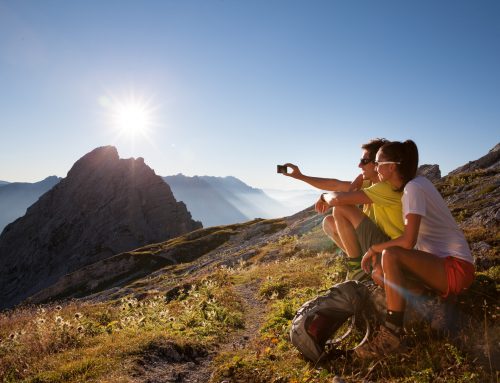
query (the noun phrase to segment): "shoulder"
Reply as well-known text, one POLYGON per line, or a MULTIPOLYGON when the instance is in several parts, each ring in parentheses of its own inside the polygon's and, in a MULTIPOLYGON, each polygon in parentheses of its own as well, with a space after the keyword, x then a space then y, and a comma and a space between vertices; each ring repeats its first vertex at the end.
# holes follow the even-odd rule
POLYGON ((410 195, 419 194, 431 194, 437 191, 431 181, 425 177, 421 176, 417 176, 417 177, 408 182, 404 189, 404 196, 410 195))
POLYGON ((408 190, 414 190, 433 189, 435 188, 431 181, 425 177, 421 176, 418 176, 408 182, 404 189, 405 191, 408 190))
POLYGON ((367 190, 374 192, 380 192, 392 194, 392 193, 397 194, 402 194, 399 192, 394 190, 390 184, 386 181, 382 182, 379 182, 370 186, 367 190))
POLYGON ((372 184, 370 180, 363 180, 363 182, 361 188, 362 189, 366 189, 372 186, 372 184))

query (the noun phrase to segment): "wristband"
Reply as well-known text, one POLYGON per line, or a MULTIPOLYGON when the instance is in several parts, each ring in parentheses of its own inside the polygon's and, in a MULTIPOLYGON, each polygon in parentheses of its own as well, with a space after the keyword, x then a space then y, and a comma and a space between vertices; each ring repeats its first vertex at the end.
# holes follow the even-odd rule
POLYGON ((327 193, 322 193, 320 197, 320 201, 321 200, 326 203, 326 201, 324 197, 325 194, 329 194, 327 193))

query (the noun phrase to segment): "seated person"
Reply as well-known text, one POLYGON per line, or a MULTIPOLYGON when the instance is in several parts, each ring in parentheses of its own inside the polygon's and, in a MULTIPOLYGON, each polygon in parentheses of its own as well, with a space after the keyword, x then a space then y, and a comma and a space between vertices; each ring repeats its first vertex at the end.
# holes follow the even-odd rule
MULTIPOLYGON (((323 221, 323 230, 348 256, 348 262, 350 270, 350 277, 358 275, 359 277, 361 257, 372 244, 387 241, 390 237, 401 235, 403 226, 401 215, 400 193, 394 192, 386 185, 373 186, 379 183, 378 174, 373 163, 375 155, 380 147, 388 141, 384 139, 374 139, 362 145, 362 157, 358 166, 362 172, 353 182, 307 176, 302 174, 297 166, 289 163, 284 165, 293 169, 286 175, 301 180, 319 189, 340 192, 337 196, 342 194, 342 198, 349 195, 353 198, 350 206, 337 206, 332 210, 332 214, 327 216, 323 221), (348 194, 359 189, 366 191, 366 193, 348 194), (359 210, 354 204, 363 204, 363 211, 359 210), (388 221, 380 228, 378 224, 384 221, 388 221), (395 218, 388 219, 388 215, 395 218), (396 221, 395 225, 390 223, 396 221), (388 238, 386 232, 390 233, 388 238)), ((316 202, 316 211, 323 214, 331 207, 325 201, 325 195, 316 202)))
POLYGON ((427 178, 416 175, 418 163, 418 149, 413 141, 409 140, 403 143, 399 142, 387 143, 381 147, 377 154, 375 162, 381 180, 389 183, 394 189, 403 191, 402 201, 404 222, 404 232, 398 237, 386 242, 372 245, 364 255, 362 261, 362 268, 368 273, 373 266, 376 275, 378 269, 382 272, 375 278, 385 289, 387 310, 385 323, 374 339, 356 349, 357 355, 362 358, 373 358, 399 351, 402 346, 401 338, 406 305, 404 291, 414 287, 416 282, 422 287, 429 287, 443 297, 460 294, 473 283, 474 275, 473 259, 468 244, 441 195, 427 178), (376 260, 381 253, 381 264, 376 260))

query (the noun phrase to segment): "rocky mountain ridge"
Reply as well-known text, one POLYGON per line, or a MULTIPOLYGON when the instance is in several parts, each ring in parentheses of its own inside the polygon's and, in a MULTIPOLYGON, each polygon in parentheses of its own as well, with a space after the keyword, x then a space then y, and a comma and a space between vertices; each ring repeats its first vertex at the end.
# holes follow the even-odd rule
POLYGON ((446 176, 434 183, 444 198, 457 221, 464 232, 473 252, 476 262, 476 266, 481 270, 500 264, 499 256, 500 252, 500 145, 499 143, 484 156, 452 171, 446 176))
POLYGON ((61 277, 76 270, 119 253, 152 243, 163 241, 200 228, 202 223, 193 221, 185 205, 176 201, 168 185, 147 166, 142 159, 120 159, 116 148, 108 146, 95 149, 78 160, 73 166, 66 177, 28 209, 26 215, 7 226, 0 237, 0 308, 9 307, 53 284, 61 277))
MULTIPOLYGON (((102 259, 81 269, 71 272, 49 288, 42 291, 33 297, 34 302, 44 301, 53 297, 83 296, 97 293, 101 290, 113 289, 125 285, 131 280, 166 266, 196 261, 196 257, 210 258, 211 254, 220 253, 220 240, 228 249, 242 243, 240 239, 233 243, 231 234, 226 238, 227 233, 235 230, 233 225, 206 229, 187 238, 188 248, 191 253, 185 258, 173 255, 172 250, 164 251, 172 245, 157 244, 159 250, 152 256, 150 249, 139 249, 135 251, 116 255, 111 258, 102 259), (210 250, 202 244, 210 241, 210 250), (144 265, 144 270, 137 273, 140 265, 144 265), (200 249, 196 249, 196 245, 201 245, 200 249)), ((437 178, 440 168, 436 165, 427 165, 420 168, 421 173, 433 179, 465 232, 474 254, 479 269, 484 269, 498 264, 498 238, 499 204, 500 198, 498 186, 500 181, 498 161, 488 162, 482 158, 476 161, 472 161, 468 164, 476 169, 472 172, 462 173, 451 172, 448 176, 437 178)), ((310 217, 308 223, 302 220, 300 225, 296 223, 295 227, 303 226, 301 232, 319 225, 321 218, 307 209, 302 213, 310 217)), ((254 224, 252 234, 241 234, 258 239, 260 234, 264 239, 266 235, 255 228, 265 224, 266 220, 260 220, 263 224, 254 224)), ((288 229, 284 226, 276 235, 288 235, 288 229)), ((299 214, 287 218, 284 222, 292 222, 299 214)), ((239 233, 246 225, 237 225, 239 233)), ((498 149, 487 154, 489 159, 498 149)), ((184 249, 180 254, 186 254, 184 249)), ((180 243, 186 239, 179 239, 180 243)))
MULTIPOLYGON (((244 222, 258 217, 263 218, 272 218, 286 216, 301 210, 313 202, 304 202, 300 195, 288 195, 288 200, 282 201, 269 195, 261 189, 253 188, 234 177, 193 176, 189 177, 179 174, 174 176, 162 177, 171 189, 177 201, 183 201, 195 220, 201 221, 204 226, 211 226, 244 222)), ((10 223, 24 215, 28 207, 59 182, 61 178, 53 176, 42 181, 34 183, 19 183, 19 182, 0 184, 0 233, 10 223)))
MULTIPOLYGON (((259 253, 253 250, 257 244, 264 244, 279 237, 302 234, 314 230, 321 232, 320 227, 323 216, 316 214, 311 207, 292 216, 276 220, 258 220, 240 224, 211 227, 187 234, 179 238, 114 256, 64 277, 57 284, 33 297, 31 302, 42 302, 54 297, 82 297, 88 295, 108 297, 120 291, 119 296, 125 295, 128 290, 124 288, 135 278, 140 278, 170 265, 177 268, 186 263, 189 270, 201 269, 211 264, 219 265, 224 264, 232 265, 255 257, 259 253), (140 264, 144 269, 140 271, 140 264)), ((483 270, 499 264, 499 248, 500 192, 498 186, 500 181, 498 160, 492 169, 488 164, 489 170, 478 168, 472 173, 460 173, 459 185, 455 187, 456 176, 452 175, 435 180, 436 185, 445 198, 457 220, 462 227, 471 246, 478 269, 483 270)), ((326 237, 321 234, 316 238, 319 247, 330 246, 326 237)), ((435 165, 427 165, 423 169, 430 169, 435 175, 439 168, 435 165)))
MULTIPOLYGON (((329 239, 321 231, 322 216, 309 209, 283 219, 250 221, 244 223, 200 229, 175 238, 119 254, 86 266, 66 275, 56 283, 31 297, 30 303, 52 302, 41 306, 24 306, 0 315, 0 353, 11 343, 16 345, 0 361, 0 380, 2 375, 28 381, 64 380, 68 375, 73 383, 91 379, 95 381, 177 382, 297 382, 305 380, 324 383, 337 382, 393 382, 422 380, 439 382, 458 381, 484 382, 493 381, 499 368, 498 317, 499 250, 498 219, 494 213, 500 206, 498 165, 440 178, 436 183, 465 232, 477 264, 476 282, 462 295, 451 313, 460 329, 459 339, 436 332, 436 319, 450 316, 438 297, 420 296, 409 305, 406 314, 408 348, 403 355, 388 356, 369 365, 348 355, 334 357, 323 370, 305 362, 290 342, 289 335, 290 323, 300 305, 345 279, 346 268, 329 239), (486 255, 477 250, 475 245, 483 242, 489 247, 486 255), (42 344, 48 351, 39 355, 42 344)), ((373 290, 376 305, 383 296, 373 290)), ((347 338, 349 342, 357 340, 355 328, 354 336, 347 338)))

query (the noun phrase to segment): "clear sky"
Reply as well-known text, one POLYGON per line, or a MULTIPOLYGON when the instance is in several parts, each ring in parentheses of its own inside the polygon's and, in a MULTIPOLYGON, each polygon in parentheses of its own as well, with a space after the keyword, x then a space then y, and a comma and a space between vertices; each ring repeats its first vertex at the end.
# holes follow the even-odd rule
POLYGON ((0 0, 0 180, 36 182, 50 175, 65 176, 75 160, 98 146, 116 145, 121 157, 141 157, 160 175, 182 174, 189 175, 235 176, 254 187, 286 189, 304 187, 300 182, 275 174, 277 163, 294 162, 307 174, 348 179, 356 176, 361 143, 378 136, 401 141, 411 137, 420 148, 421 163, 439 163, 443 174, 488 152, 500 139, 500 1, 476 0, 360 1, 224 0, 132 1, 0 0), (117 121, 136 121, 148 130, 125 135, 117 121))

